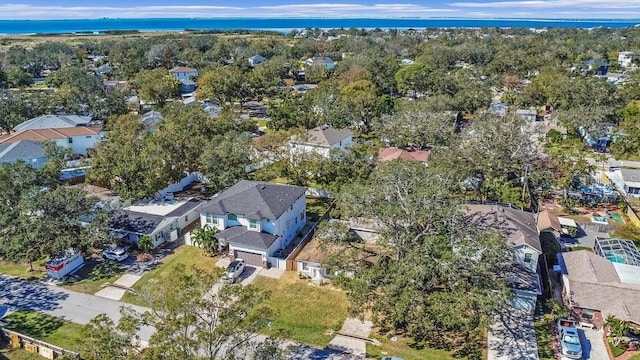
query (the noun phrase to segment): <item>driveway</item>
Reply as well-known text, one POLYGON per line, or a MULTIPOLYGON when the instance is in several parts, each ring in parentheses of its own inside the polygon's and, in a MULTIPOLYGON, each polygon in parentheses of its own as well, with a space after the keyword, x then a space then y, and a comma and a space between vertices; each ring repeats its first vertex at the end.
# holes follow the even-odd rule
POLYGON ((514 309, 510 309, 497 317, 494 322, 490 327, 488 335, 488 360, 509 360, 513 359, 530 360, 537 360, 538 358, 533 316, 525 312, 514 309))
POLYGON ((606 345, 603 339, 603 330, 595 330, 587 328, 582 329, 578 329, 581 340, 583 352, 583 359, 587 360, 588 359, 598 360, 603 359, 609 359, 608 353, 606 347, 606 345))

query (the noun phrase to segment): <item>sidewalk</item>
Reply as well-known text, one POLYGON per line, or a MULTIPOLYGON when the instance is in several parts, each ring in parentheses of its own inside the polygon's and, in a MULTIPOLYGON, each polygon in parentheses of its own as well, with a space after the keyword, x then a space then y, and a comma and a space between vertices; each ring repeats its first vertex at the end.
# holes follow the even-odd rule
POLYGON ((105 288, 95 293, 96 296, 102 297, 114 300, 119 300, 123 297, 127 290, 123 288, 131 288, 141 277, 140 275, 136 275, 127 273, 123 275, 118 279, 114 282, 114 286, 107 284, 105 288))

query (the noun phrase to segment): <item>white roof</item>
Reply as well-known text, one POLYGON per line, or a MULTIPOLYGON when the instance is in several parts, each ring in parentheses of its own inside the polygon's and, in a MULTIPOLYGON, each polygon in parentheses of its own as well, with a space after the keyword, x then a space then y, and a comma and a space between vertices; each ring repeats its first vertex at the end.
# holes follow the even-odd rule
POLYGON ((560 221, 561 226, 566 226, 573 227, 577 228, 578 226, 576 222, 573 219, 561 217, 558 217, 559 223, 560 221))
POLYGON ((640 285, 640 267, 632 265, 619 263, 615 262, 612 262, 613 265, 617 274, 620 279, 620 282, 625 283, 637 284, 640 285))
POLYGON ((163 201, 154 201, 146 204, 142 204, 132 205, 123 209, 125 210, 154 215, 165 216, 177 209, 189 201, 187 200, 167 200, 163 201))

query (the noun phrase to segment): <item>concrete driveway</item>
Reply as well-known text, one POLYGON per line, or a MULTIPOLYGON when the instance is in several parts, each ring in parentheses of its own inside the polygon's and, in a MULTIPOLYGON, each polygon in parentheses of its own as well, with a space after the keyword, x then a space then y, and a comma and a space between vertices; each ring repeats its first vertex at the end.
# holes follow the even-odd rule
POLYGON ((603 330, 595 330, 587 328, 583 329, 578 329, 582 345, 583 353, 583 360, 591 359, 596 360, 605 359, 609 359, 608 353, 606 347, 606 345, 603 339, 603 330))

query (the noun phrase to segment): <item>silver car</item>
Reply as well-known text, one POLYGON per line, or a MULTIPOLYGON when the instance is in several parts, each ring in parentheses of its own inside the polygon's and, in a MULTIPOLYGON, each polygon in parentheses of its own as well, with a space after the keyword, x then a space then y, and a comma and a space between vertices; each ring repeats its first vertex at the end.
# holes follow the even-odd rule
POLYGON ((236 259, 229 264, 225 272, 224 277, 225 282, 232 284, 236 282, 236 281, 241 275, 244 271, 246 266, 245 261, 241 259, 236 259))
POLYGON ((116 261, 120 262, 126 260, 129 256, 127 249, 120 247, 117 247, 113 248, 109 248, 104 250, 103 252, 103 256, 107 259, 116 261))

